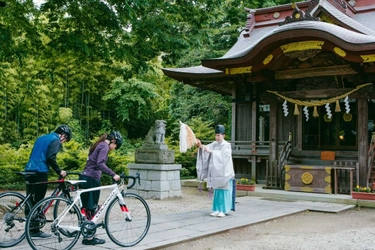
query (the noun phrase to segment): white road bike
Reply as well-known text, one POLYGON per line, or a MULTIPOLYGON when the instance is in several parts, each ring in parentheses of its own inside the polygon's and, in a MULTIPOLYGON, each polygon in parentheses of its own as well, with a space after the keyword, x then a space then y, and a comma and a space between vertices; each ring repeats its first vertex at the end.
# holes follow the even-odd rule
MULTIPOLYGON (((72 201, 63 197, 49 197, 44 199, 36 204, 31 211, 27 219, 25 228, 27 241, 33 250, 54 249, 72 249, 77 242, 81 234, 86 238, 91 238, 96 234, 96 230, 101 227, 105 228, 108 237, 116 244, 123 247, 130 247, 139 243, 146 235, 149 229, 151 221, 151 215, 150 210, 145 200, 140 196, 136 194, 126 192, 125 188, 129 189, 135 185, 136 181, 140 184, 140 177, 138 172, 136 176, 127 176, 121 175, 121 180, 116 184, 86 189, 79 189, 75 190, 76 194, 72 201), (113 189, 108 197, 93 217, 88 220, 82 208, 81 194, 87 192, 100 190, 113 189), (38 229, 52 236, 48 238, 35 238, 31 237, 30 230, 38 229), (54 204, 58 209, 43 210, 46 204, 54 204), (127 186, 124 184, 124 180, 132 180, 131 185, 127 186), (105 214, 104 221, 100 221, 100 217, 105 214)), ((85 181, 75 181, 76 184, 85 181)))

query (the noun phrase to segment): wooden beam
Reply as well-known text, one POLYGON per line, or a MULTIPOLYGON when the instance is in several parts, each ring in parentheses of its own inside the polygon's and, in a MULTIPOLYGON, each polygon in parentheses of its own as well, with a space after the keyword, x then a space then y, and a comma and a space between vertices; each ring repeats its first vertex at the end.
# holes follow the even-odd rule
POLYGON ((375 64, 373 63, 369 63, 371 64, 364 64, 364 72, 367 73, 375 73, 375 64))
POLYGON ((353 69, 350 65, 340 65, 338 66, 321 67, 313 68, 301 69, 297 69, 278 71, 275 72, 275 79, 279 80, 290 79, 295 79, 309 77, 325 76, 344 75, 351 75, 359 73, 353 69))
POLYGON ((290 98, 302 100, 305 99, 311 99, 315 98, 324 99, 335 97, 346 93, 354 89, 352 88, 347 88, 343 89, 328 89, 308 90, 294 91, 282 92, 278 92, 282 95, 290 98))

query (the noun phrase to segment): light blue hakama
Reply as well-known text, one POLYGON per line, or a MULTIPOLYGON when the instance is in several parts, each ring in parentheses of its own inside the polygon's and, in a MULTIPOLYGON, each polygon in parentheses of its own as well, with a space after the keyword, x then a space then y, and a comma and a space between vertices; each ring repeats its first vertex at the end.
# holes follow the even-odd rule
POLYGON ((231 182, 235 181, 233 179, 229 181, 229 188, 228 190, 218 189, 214 189, 213 200, 212 211, 217 211, 225 213, 227 213, 231 210, 234 210, 233 197, 233 183, 231 182))

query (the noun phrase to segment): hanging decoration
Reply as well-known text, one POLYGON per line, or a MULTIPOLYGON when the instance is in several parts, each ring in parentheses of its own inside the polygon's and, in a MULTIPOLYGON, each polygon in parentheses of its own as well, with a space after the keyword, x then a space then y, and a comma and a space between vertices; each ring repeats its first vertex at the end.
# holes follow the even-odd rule
POLYGON ((295 104, 294 115, 299 115, 300 114, 299 111, 298 106, 299 105, 295 104))
POLYGON ((332 115, 330 107, 330 105, 328 102, 325 106, 326 111, 328 119, 331 119, 332 115))
POLYGON ((349 99, 347 95, 344 100, 346 112, 347 114, 351 112, 350 111, 349 99))
MULTIPOLYGON (((344 101, 345 103, 346 114, 349 114, 350 110, 349 100, 348 96, 352 93, 362 88, 373 84, 371 83, 368 83, 357 86, 355 89, 353 89, 344 94, 328 99, 324 100, 306 101, 298 100, 287 97, 282 95, 275 91, 270 91, 268 90, 269 93, 272 93, 284 99, 283 108, 285 117, 289 114, 287 106, 287 102, 294 103, 295 105, 295 109, 294 113, 295 115, 299 115, 298 109, 298 105, 302 106, 306 106, 303 108, 306 119, 307 122, 309 118, 308 107, 314 107, 313 113, 313 117, 318 117, 319 115, 317 109, 318 106, 326 105, 326 109, 328 117, 329 120, 332 115, 330 109, 329 104, 335 102, 336 104, 335 112, 341 112, 340 106, 339 104, 339 100, 344 98, 345 97, 344 101), (327 103, 329 108, 329 114, 328 112, 327 107, 327 103)), ((348 116, 347 119, 349 119, 348 116)))
POLYGON ((283 104, 282 104, 285 118, 287 115, 288 117, 289 112, 288 111, 287 101, 285 100, 283 104))
POLYGON ((303 110, 306 118, 306 121, 310 120, 309 119, 309 113, 308 108, 306 105, 303 110))
POLYGON ((336 100, 336 103, 335 112, 341 112, 340 103, 339 105, 339 100, 336 100))
POLYGON ((313 115, 313 117, 316 117, 314 118, 319 117, 318 111, 317 110, 317 106, 314 106, 313 115))

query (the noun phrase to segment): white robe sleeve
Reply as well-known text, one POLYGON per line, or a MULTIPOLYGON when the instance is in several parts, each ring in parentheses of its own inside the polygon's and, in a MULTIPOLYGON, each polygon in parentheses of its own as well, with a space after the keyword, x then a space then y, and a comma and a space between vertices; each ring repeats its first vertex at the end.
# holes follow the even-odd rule
POLYGON ((198 151, 196 164, 197 176, 200 181, 204 181, 208 176, 208 169, 210 157, 210 154, 204 151, 203 149, 199 148, 198 151))

